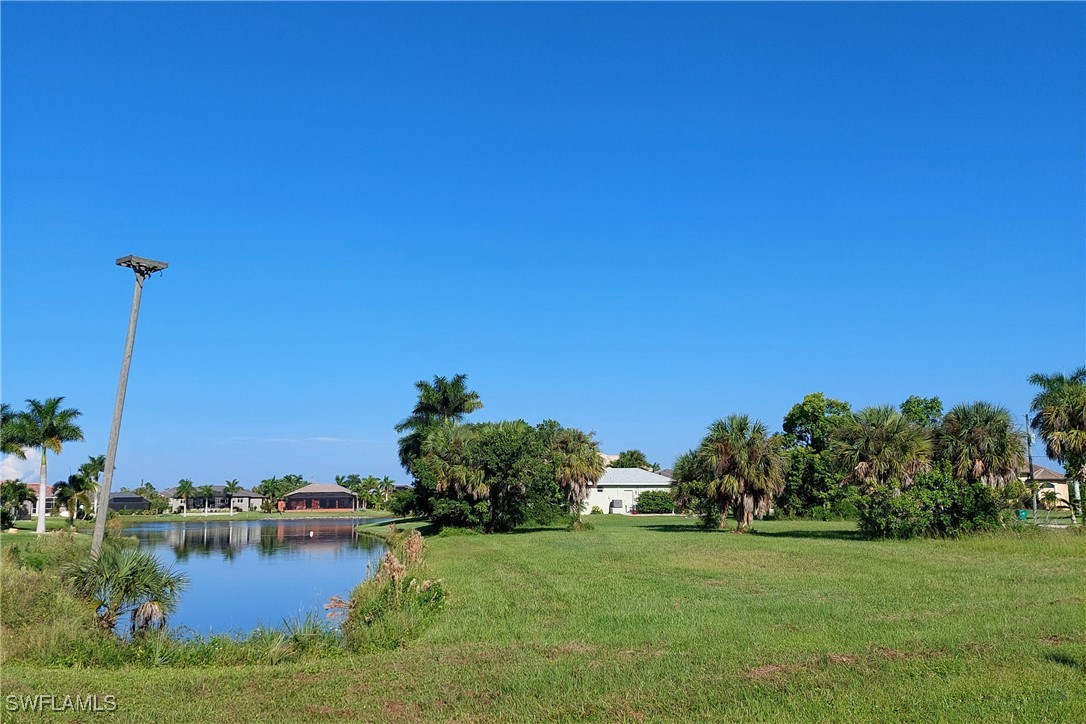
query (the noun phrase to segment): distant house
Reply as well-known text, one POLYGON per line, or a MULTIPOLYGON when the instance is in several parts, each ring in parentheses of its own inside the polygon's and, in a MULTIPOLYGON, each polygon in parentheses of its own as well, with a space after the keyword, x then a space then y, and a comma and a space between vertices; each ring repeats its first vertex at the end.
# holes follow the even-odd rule
POLYGON ((108 505, 109 509, 114 511, 131 510, 147 510, 150 506, 149 501, 139 495, 131 493, 115 493, 110 495, 108 505))
POLYGON ((673 482, 669 477, 637 468, 612 468, 608 467, 598 483, 590 488, 586 504, 589 511, 594 507, 599 507, 606 513, 629 513, 635 506, 637 498, 644 491, 670 491, 673 482))
MULTIPOLYGON (((1039 497, 1050 491, 1054 491, 1059 499, 1065 502, 1069 500, 1068 480, 1065 475, 1046 467, 1034 464, 1032 468, 1034 481, 1038 483, 1038 493, 1039 497)), ((1025 482, 1029 480, 1028 468, 1023 468, 1019 473, 1019 479, 1025 482)))
MULTIPOLYGON (((242 512, 259 511, 265 497, 248 489, 240 488, 233 494, 232 499, 225 491, 225 485, 212 486, 213 494, 207 501, 207 509, 214 511, 223 511, 231 508, 238 509, 242 512)), ((164 490, 160 493, 168 500, 170 511, 175 511, 183 507, 184 500, 177 496, 177 487, 172 487, 164 490)), ((190 511, 202 511, 205 506, 204 498, 194 494, 189 497, 187 506, 190 511)))
MULTIPOLYGON (((46 484, 45 489, 46 494, 45 501, 45 510, 47 516, 51 514, 54 503, 54 493, 53 486, 46 484)), ((23 505, 27 517, 37 518, 37 502, 35 498, 35 502, 26 501, 23 505)), ((27 487, 35 496, 39 496, 40 483, 26 483, 27 487)), ((62 514, 66 515, 67 511, 62 509, 62 514)), ((23 517, 21 513, 17 517, 23 517)))
POLYGON ((353 510, 357 508, 358 499, 356 494, 350 490, 337 484, 331 483, 311 483, 284 496, 286 510, 353 510))

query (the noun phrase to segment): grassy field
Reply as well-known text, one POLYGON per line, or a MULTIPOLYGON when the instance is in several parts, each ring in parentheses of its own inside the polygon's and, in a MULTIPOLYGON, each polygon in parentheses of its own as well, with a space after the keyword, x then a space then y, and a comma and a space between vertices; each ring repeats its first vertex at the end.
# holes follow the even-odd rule
MULTIPOLYGON (((403 650, 266 666, 92 670, 4 666, 3 694, 114 694, 118 705, 110 720, 141 721, 455 720, 460 721, 592 720, 606 721, 751 720, 764 721, 1082 721, 1086 706, 1086 536, 1074 531, 1036 530, 964 539, 875 542, 859 540, 848 523, 761 522, 750 535, 702 531, 683 518, 595 516, 588 531, 530 530, 499 536, 430 537, 426 546, 429 566, 451 591, 448 605, 422 637, 403 650)), ((38 720, 39 715, 4 713, 4 721, 38 720)), ((108 715, 62 715, 58 719, 91 721, 108 715)))

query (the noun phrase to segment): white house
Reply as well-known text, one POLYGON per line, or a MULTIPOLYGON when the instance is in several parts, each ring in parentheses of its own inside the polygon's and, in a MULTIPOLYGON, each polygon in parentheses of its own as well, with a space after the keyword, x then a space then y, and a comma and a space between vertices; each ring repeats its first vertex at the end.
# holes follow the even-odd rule
POLYGON ((646 491, 671 491, 672 481, 669 477, 637 468, 614 468, 608 467, 596 485, 589 488, 586 504, 586 512, 590 512, 593 507, 599 507, 606 513, 629 513, 635 506, 638 495, 646 491))

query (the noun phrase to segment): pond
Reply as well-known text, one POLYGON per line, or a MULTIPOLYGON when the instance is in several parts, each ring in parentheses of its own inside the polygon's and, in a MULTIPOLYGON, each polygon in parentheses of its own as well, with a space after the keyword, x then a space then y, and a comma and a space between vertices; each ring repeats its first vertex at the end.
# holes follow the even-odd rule
POLYGON ((142 547, 153 552, 162 562, 186 574, 190 579, 179 606, 168 622, 172 629, 186 628, 197 634, 248 632, 260 626, 279 627, 285 619, 303 619, 308 612, 325 619, 324 606, 333 595, 347 597, 356 585, 376 570, 387 548, 382 540, 355 532, 355 526, 374 519, 352 518, 330 518, 166 523, 144 523, 125 528, 124 533, 136 537, 142 547))

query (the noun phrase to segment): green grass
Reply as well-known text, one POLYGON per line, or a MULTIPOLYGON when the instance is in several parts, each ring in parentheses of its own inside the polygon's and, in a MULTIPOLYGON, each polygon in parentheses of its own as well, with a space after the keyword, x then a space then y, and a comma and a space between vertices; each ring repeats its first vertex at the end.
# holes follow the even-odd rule
POLYGON ((407 649, 265 666, 79 669, 5 665, 4 694, 97 693, 117 696, 117 721, 478 720, 526 721, 586 719, 600 721, 754 720, 759 721, 1079 721, 1086 708, 1086 538, 1081 531, 1032 529, 962 539, 877 542, 859 540, 851 523, 761 522, 750 535, 702 531, 685 519, 595 516, 592 531, 540 529, 499 536, 468 535, 428 538, 427 565, 449 590, 447 606, 407 649))

